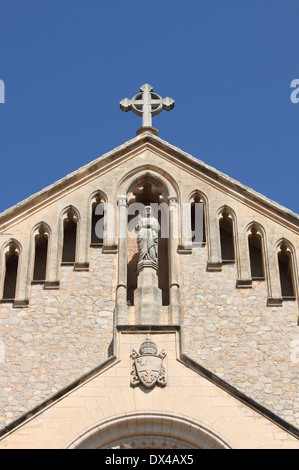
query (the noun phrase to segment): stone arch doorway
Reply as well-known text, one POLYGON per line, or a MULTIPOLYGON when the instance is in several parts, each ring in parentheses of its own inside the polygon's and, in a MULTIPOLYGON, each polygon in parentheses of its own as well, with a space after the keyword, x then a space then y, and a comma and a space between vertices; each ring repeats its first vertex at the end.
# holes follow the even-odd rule
POLYGON ((230 449, 231 447, 224 439, 202 424, 194 420, 184 416, 155 412, 136 412, 118 416, 99 422, 77 438, 66 447, 70 449, 213 449, 230 449))

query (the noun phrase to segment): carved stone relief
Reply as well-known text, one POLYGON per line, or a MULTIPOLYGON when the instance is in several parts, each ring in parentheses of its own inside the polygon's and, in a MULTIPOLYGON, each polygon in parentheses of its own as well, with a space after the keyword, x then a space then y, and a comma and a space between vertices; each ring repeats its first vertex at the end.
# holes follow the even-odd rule
POLYGON ((145 341, 141 344, 139 354, 133 349, 130 356, 134 361, 132 366, 131 375, 131 383, 133 386, 138 385, 141 383, 147 388, 152 388, 156 384, 163 386, 165 386, 167 382, 163 360, 166 356, 164 349, 157 355, 157 345, 152 341, 148 335, 145 341))

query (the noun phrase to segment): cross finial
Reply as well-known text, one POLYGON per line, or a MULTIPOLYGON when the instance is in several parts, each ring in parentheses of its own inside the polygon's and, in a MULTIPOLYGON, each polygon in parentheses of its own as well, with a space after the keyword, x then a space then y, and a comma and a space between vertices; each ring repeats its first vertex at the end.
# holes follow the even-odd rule
POLYGON ((144 130, 150 130, 158 132, 152 128, 152 117, 160 113, 164 108, 168 111, 174 107, 174 100, 168 97, 162 99, 160 96, 153 92, 153 88, 150 84, 145 84, 140 87, 140 92, 131 99, 125 98, 120 101, 120 108, 126 112, 131 110, 137 115, 142 117, 142 127, 137 133, 144 130))

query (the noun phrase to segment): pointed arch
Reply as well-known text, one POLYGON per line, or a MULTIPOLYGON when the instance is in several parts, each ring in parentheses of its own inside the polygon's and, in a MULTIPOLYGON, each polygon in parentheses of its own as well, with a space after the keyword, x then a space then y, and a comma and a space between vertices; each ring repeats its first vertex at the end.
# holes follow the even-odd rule
POLYGON ((296 296, 298 299, 298 278, 295 248, 291 242, 285 238, 281 238, 276 244, 275 248, 277 255, 278 270, 280 283, 281 292, 281 296, 283 300, 295 300, 296 296))
MULTIPOLYGON (((180 194, 176 181, 165 171, 152 165, 143 165, 128 172, 120 181, 116 188, 115 197, 117 198, 118 214, 117 222, 119 238, 118 245, 118 276, 116 309, 118 322, 122 324, 127 321, 128 309, 131 305, 134 294, 137 288, 138 277, 137 272, 137 258, 136 254, 138 251, 137 242, 128 232, 128 216, 131 208, 135 209, 132 203, 140 203, 139 214, 142 205, 153 205, 155 218, 161 217, 163 221, 158 238, 158 251, 159 255, 158 270, 158 287, 162 292, 162 302, 173 322, 178 324, 180 315, 179 296, 179 287, 177 273, 177 250, 179 237, 178 220, 178 214, 180 194)), ((138 308, 134 305, 135 316, 140 310, 140 303, 138 308)), ((162 305, 156 309, 161 313, 162 305)), ((133 217, 137 216, 135 211, 133 217)), ((130 228, 135 224, 131 223, 130 228)))
POLYGON ((208 199, 206 195, 201 190, 195 189, 190 193, 188 197, 188 201, 191 205, 191 222, 190 220, 191 227, 191 236, 193 245, 197 243, 204 245, 207 243, 207 233, 209 229, 208 218, 208 199))
POLYGON ((31 246, 30 251, 32 254, 32 259, 30 260, 32 267, 31 272, 31 276, 32 282, 37 283, 43 283, 46 281, 49 261, 49 257, 48 255, 49 251, 50 237, 51 231, 50 226, 46 223, 42 221, 34 226, 31 232, 31 246))
POLYGON ((88 218, 89 222, 88 226, 90 242, 90 246, 103 246, 105 243, 106 221, 106 210, 105 205, 108 201, 106 194, 100 190, 95 190, 90 196, 88 200, 88 213, 91 214, 88 218))
POLYGON ((16 239, 12 238, 4 244, 1 251, 2 264, 1 277, 1 288, 2 290, 1 295, 2 301, 7 302, 14 302, 17 292, 19 279, 19 275, 21 262, 22 246, 16 239))
POLYGON ((176 196, 179 203, 180 203, 180 192, 178 184, 170 174, 160 168, 153 165, 143 165, 133 169, 123 176, 116 187, 115 196, 115 201, 117 201, 118 196, 126 194, 129 202, 136 197, 133 194, 132 190, 135 186, 137 188, 139 184, 146 180, 151 181, 158 186, 163 187, 163 191, 161 201, 163 200, 166 202, 168 197, 172 196, 176 196))
POLYGON ((217 212, 218 221, 219 227, 219 231, 221 251, 221 258, 223 264, 230 263, 234 263, 238 258, 238 251, 237 228, 237 218, 235 213, 232 208, 228 207, 227 205, 223 205, 217 212))
POLYGON ((78 210, 73 206, 69 204, 61 213, 60 219, 61 227, 62 250, 61 259, 61 263, 67 265, 74 265, 76 261, 78 248, 79 244, 79 232, 80 215, 78 210))
POLYGON ((250 264, 251 280, 264 280, 267 276, 267 255, 265 247, 265 240, 266 240, 264 228, 258 223, 253 220, 246 228, 246 234, 248 242, 249 258, 250 264))
POLYGON ((138 271, 137 267, 138 259, 138 249, 135 234, 135 228, 138 217, 143 215, 143 210, 146 205, 152 205, 154 216, 158 219, 160 227, 158 239, 158 251, 159 255, 158 272, 158 283, 162 293, 162 306, 169 306, 169 214, 168 197, 164 187, 157 180, 150 177, 146 174, 134 181, 128 189, 129 192, 127 196, 128 202, 128 230, 127 249, 128 253, 127 262, 127 300, 130 305, 134 305, 134 292, 137 288, 138 271))

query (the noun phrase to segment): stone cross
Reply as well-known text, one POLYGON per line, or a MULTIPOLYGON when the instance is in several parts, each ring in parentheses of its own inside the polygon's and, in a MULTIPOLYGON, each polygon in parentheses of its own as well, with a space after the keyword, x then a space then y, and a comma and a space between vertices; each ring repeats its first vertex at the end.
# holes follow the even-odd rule
POLYGON ((162 99, 160 96, 153 92, 153 88, 150 84, 146 84, 140 87, 140 92, 131 99, 126 98, 120 101, 120 108, 126 112, 131 110, 137 115, 142 117, 142 127, 152 127, 152 117, 160 113, 164 108, 168 111, 174 107, 174 100, 168 97, 162 99))

